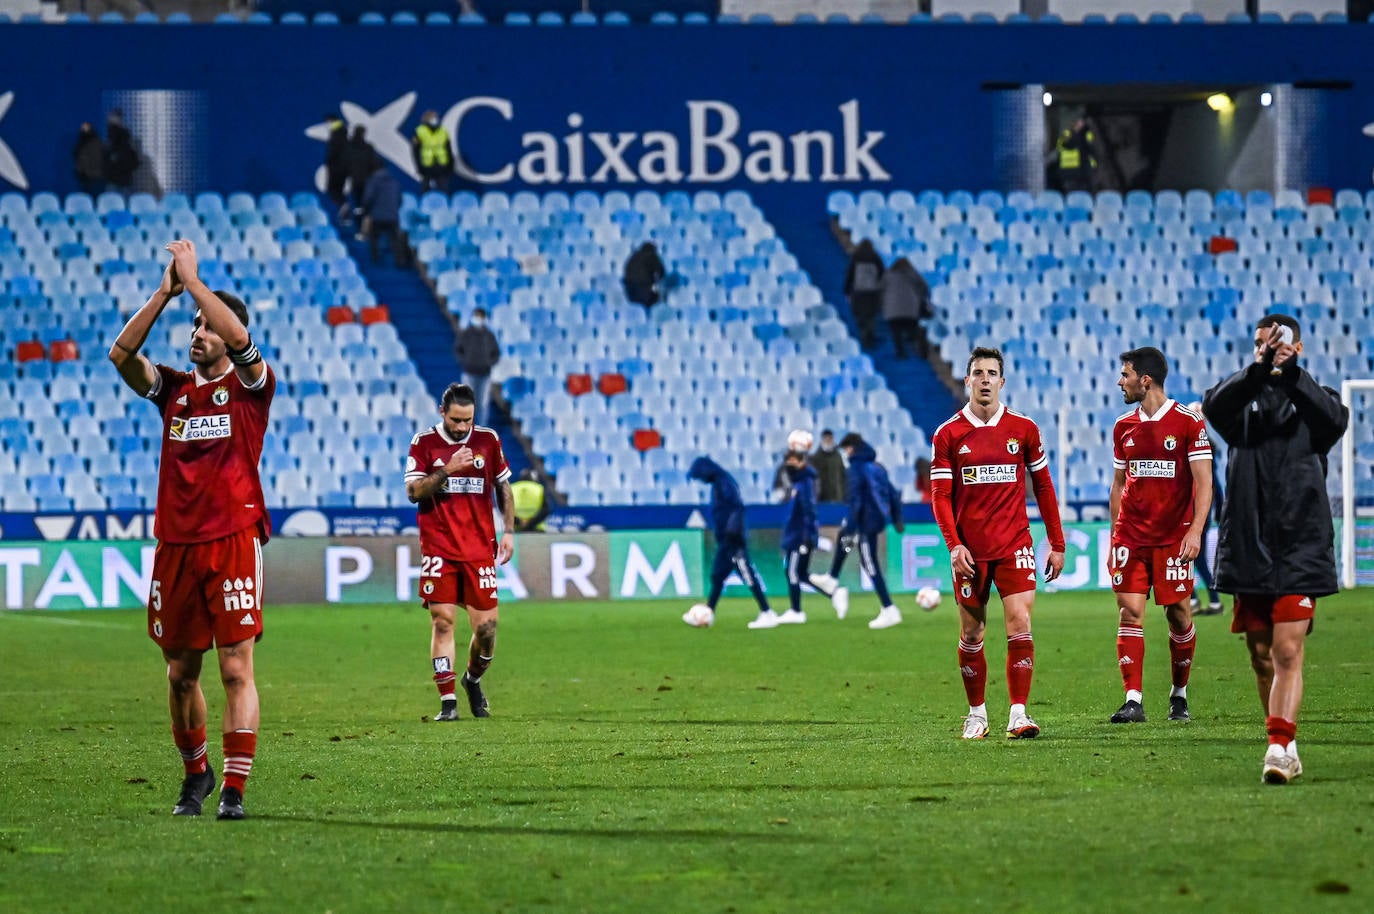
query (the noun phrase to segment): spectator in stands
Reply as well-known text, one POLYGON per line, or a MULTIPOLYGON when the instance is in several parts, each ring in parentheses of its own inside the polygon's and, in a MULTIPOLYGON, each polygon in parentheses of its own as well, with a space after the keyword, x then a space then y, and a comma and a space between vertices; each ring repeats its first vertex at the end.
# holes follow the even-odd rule
POLYGON ((907 356, 905 342, 909 342, 924 359, 927 353, 924 337, 919 321, 930 314, 930 290, 926 281, 906 257, 899 257, 883 275, 881 281, 882 314, 889 327, 893 341, 895 358, 904 360, 907 356))
POLYGON ((861 346, 865 349, 872 349, 877 343, 873 327, 882 307, 881 296, 881 282, 884 271, 883 261, 876 251, 871 241, 863 239, 856 245, 851 254, 845 278, 844 291, 849 300, 853 316, 859 333, 861 346))
POLYGON ((330 131, 326 143, 324 165, 326 173, 326 193, 341 219, 347 216, 345 189, 348 178, 348 167, 347 154, 348 142, 347 125, 338 113, 328 113, 325 118, 330 131))
POLYGON ((82 191, 94 196, 103 191, 105 186, 105 143, 90 122, 83 122, 73 151, 74 169, 78 183, 82 191))
POLYGON ((122 193, 128 193, 133 190, 134 177, 141 163, 141 158, 135 147, 132 135, 123 122, 123 112, 116 107, 110 111, 107 117, 107 140, 105 150, 104 175, 111 188, 122 193))
POLYGON ((476 404, 475 423, 487 427, 489 417, 491 372, 500 359, 501 354, 498 340, 487 324, 487 312, 480 306, 473 310, 469 324, 458 332, 455 347, 455 355, 461 369, 463 383, 473 388, 476 404))
POLYGON ((811 466, 817 471, 817 503, 844 503, 846 493, 846 466, 843 458, 837 448, 833 431, 825 428, 821 434, 819 446, 809 459, 811 466))
POLYGON ((401 201, 401 190, 399 182, 383 160, 378 158, 374 160, 374 168, 365 185, 362 202, 364 234, 368 242, 372 263, 380 263, 380 238, 386 236, 397 269, 406 269, 409 265, 408 251, 399 229, 399 216, 401 201))
MULTIPOLYGON (((730 474, 708 457, 702 456, 693 460, 687 478, 711 485, 711 493, 708 511, 717 549, 710 575, 710 588, 706 603, 713 614, 721 596, 726 579, 736 571, 751 591, 760 609, 758 617, 747 625, 752 629, 775 628, 779 623, 779 617, 770 607, 759 575, 749 555, 744 503, 737 482, 730 474)), ((690 610, 683 618, 689 625, 693 623, 690 610)))
POLYGON ((547 489, 537 472, 531 467, 526 467, 521 473, 519 479, 511 486, 514 500, 515 528, 516 532, 541 532, 545 530, 544 521, 551 514, 552 508, 547 489))
POLYGON ((421 191, 436 190, 447 195, 454 170, 454 156, 451 140, 445 128, 440 124, 437 112, 433 110, 426 110, 412 137, 411 143, 414 162, 421 179, 421 191))
POLYGON ((631 301, 649 308, 660 301, 660 287, 665 275, 665 266, 655 245, 651 242, 644 242, 632 254, 626 263, 623 281, 627 298, 631 301))
POLYGON ((353 127, 344 153, 348 178, 348 187, 352 210, 344 209, 340 212, 341 220, 347 224, 354 219, 362 219, 362 199, 367 181, 377 166, 379 158, 374 148, 366 139, 366 126, 359 124, 353 127))
POLYGON ((1094 152, 1096 136, 1086 118, 1080 117, 1071 128, 1065 128, 1061 133, 1056 145, 1057 174, 1062 191, 1092 191, 1097 162, 1094 152))

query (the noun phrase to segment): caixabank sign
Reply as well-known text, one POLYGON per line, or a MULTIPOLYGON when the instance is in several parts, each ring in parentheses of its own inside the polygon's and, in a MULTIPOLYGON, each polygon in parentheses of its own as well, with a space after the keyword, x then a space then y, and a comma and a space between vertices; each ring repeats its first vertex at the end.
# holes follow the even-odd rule
POLYGON ((289 191, 310 186, 324 158, 324 114, 341 113, 397 171, 415 177, 409 141, 424 111, 434 110, 455 142, 459 184, 476 189, 742 188, 819 205, 834 187, 1003 189, 1040 170, 1046 144, 1039 86, 1315 86, 1320 113, 1288 139, 1303 164, 1290 185, 1369 186, 1374 165, 1374 56, 1374 26, 1187 25, 1027 26, 933 24, 910 26, 523 29, 176 26, 177 45, 195 49, 195 64, 167 51, 166 29, 11 25, 0 30, 0 189, 75 191, 71 156, 78 126, 120 108, 144 154, 137 190, 289 191))

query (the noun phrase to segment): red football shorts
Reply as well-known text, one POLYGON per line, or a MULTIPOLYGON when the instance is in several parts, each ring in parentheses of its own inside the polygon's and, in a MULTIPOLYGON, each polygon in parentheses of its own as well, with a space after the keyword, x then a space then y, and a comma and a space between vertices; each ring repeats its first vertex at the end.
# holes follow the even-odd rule
POLYGON ((424 556, 422 560, 422 572, 418 585, 418 595, 426 607, 433 603, 461 605, 474 610, 488 611, 497 609, 497 583, 494 559, 486 562, 459 562, 434 556, 424 556))
POLYGON ((975 561, 975 571, 972 579, 955 574, 953 579, 955 599, 961 606, 971 609, 979 609, 986 606, 991 594, 991 588, 995 584, 1000 597, 1004 598, 1016 594, 1035 590, 1037 585, 1034 547, 1028 537, 1012 555, 999 559, 987 561, 975 561))
POLYGON ((183 544, 159 542, 156 547, 147 611, 149 635, 160 647, 171 650, 207 650, 213 645, 223 646, 262 636, 262 566, 260 542, 256 527, 250 527, 226 537, 205 543, 183 544))
POLYGON ((1183 562, 1179 557, 1182 543, 1168 546, 1143 546, 1131 547, 1121 544, 1113 544, 1111 548, 1112 570, 1112 589, 1115 593, 1148 594, 1153 589, 1155 604, 1162 606, 1169 606, 1188 600, 1195 588, 1193 562, 1183 562))
POLYGON ((1275 623, 1299 621, 1309 621, 1308 632, 1315 614, 1316 598, 1298 594, 1271 595, 1265 594, 1236 594, 1234 602, 1231 629, 1232 633, 1262 632, 1271 630, 1275 623))

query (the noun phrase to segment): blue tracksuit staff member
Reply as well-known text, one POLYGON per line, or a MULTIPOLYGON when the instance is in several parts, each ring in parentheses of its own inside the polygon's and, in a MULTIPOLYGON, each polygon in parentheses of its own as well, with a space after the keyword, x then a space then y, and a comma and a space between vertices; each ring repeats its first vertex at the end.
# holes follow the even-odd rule
POLYGON ((779 624, 800 624, 807 620, 801 604, 801 582, 809 582, 809 564, 819 538, 819 526, 816 514, 816 487, 817 473, 808 465, 806 452, 792 451, 784 457, 784 471, 791 484, 788 498, 789 510, 781 541, 789 595, 789 610, 779 616, 779 624))
POLYGON ((884 467, 877 462, 874 450, 859 434, 851 432, 842 439, 839 446, 848 458, 846 503, 848 510, 846 525, 858 538, 857 546, 862 569, 868 576, 881 603, 880 614, 868 623, 871 629, 886 629, 902 622, 901 612, 892 602, 877 560, 878 536, 891 522, 900 533, 904 529, 900 494, 890 481, 884 467))
POLYGON ((721 596, 725 581, 735 571, 752 592, 760 608, 760 615, 747 626, 752 629, 777 627, 779 617, 770 608, 759 576, 751 561, 748 551, 744 506, 738 485, 734 478, 711 459, 703 456, 694 460, 688 472, 688 478, 711 485, 709 514, 717 545, 717 549, 711 572, 710 589, 706 603, 713 613, 721 596))

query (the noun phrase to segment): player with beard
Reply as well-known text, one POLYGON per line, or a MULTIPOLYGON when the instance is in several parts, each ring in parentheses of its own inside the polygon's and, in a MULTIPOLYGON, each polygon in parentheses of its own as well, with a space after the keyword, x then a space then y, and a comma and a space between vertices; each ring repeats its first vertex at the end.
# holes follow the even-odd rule
POLYGON ((471 386, 451 383, 442 396, 440 407, 441 422, 421 432, 412 439, 405 475, 406 493, 412 503, 417 503, 422 558, 418 595, 432 617, 431 653, 433 677, 442 702, 436 721, 457 721, 454 627, 458 606, 464 607, 472 632, 465 671, 461 679, 473 717, 489 717, 489 705, 479 681, 493 660, 498 614, 497 564, 507 564, 514 551, 515 510, 509 470, 498 435, 489 428, 474 425, 476 399, 471 386), (493 496, 502 514, 504 530, 498 544, 495 533, 493 496))
POLYGON ((1126 403, 1140 405, 1117 419, 1113 432, 1114 476, 1110 492, 1111 539, 1108 565, 1119 611, 1117 655, 1126 701, 1110 718, 1111 723, 1145 722, 1146 717, 1142 702, 1145 602, 1152 589, 1156 604, 1164 607, 1170 631, 1171 689, 1168 720, 1189 721, 1187 687, 1196 646, 1190 603, 1194 587, 1193 562, 1200 553, 1212 496, 1212 452, 1203 418, 1165 395, 1168 363, 1159 348, 1145 347, 1122 352, 1119 385, 1126 403))
POLYGON ((173 815, 197 816, 216 783, 207 757, 207 708, 200 682, 204 652, 214 645, 226 698, 222 725, 223 781, 218 812, 219 819, 244 819, 243 793, 256 753, 259 707, 253 664, 254 644, 263 635, 261 546, 271 534, 258 469, 276 379, 249 335, 245 303, 227 292, 211 291, 200 279, 194 243, 180 239, 166 245, 173 258, 158 289, 121 329, 108 355, 129 388, 156 404, 164 417, 154 531, 157 540, 147 608, 148 631, 166 659, 173 740, 182 758, 185 777, 173 815), (196 304, 190 346, 191 373, 153 364, 139 352, 161 312, 185 290, 196 304))

